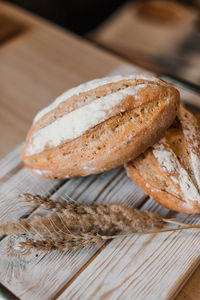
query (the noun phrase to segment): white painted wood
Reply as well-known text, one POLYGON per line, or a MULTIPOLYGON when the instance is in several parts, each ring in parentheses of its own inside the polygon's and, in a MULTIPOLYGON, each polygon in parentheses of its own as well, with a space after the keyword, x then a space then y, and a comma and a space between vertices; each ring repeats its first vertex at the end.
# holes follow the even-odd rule
POLYGON ((55 181, 44 179, 34 174, 27 169, 23 168, 8 180, 4 183, 0 185, 0 221, 3 222, 9 220, 15 220, 21 217, 25 214, 30 213, 34 207, 34 205, 26 202, 19 198, 19 194, 28 192, 35 194, 47 195, 49 192, 59 184, 59 181, 55 181))
MULTIPOLYGON (((193 233, 185 232, 165 233, 154 235, 136 236, 112 241, 96 255, 98 248, 81 249, 77 251, 53 252, 49 254, 34 253, 20 258, 8 256, 7 249, 8 237, 4 238, 0 243, 0 280, 5 286, 22 299, 51 299, 57 295, 61 294, 60 299, 171 299, 178 289, 189 276, 199 261, 199 238, 197 231, 193 233)), ((144 193, 130 181, 121 167, 102 174, 68 180, 55 194, 53 189, 61 183, 53 181, 42 179, 23 167, 6 182, 0 186, 0 221, 17 219, 32 212, 35 206, 18 199, 17 194, 27 192, 45 194, 51 193, 53 199, 63 199, 69 196, 79 203, 106 203, 117 202, 136 207, 144 201, 144 193)), ((20 161, 19 154, 21 150, 20 148, 13 152, 0 162, 1 169, 0 174, 1 178, 16 168, 20 161)), ((151 200, 141 208, 155 211, 164 217, 169 212, 151 200)), ((115 74, 132 72, 132 68, 124 64, 121 69, 114 70, 115 74)), ((45 209, 39 208, 29 216, 46 213, 45 209)), ((189 221, 193 223, 194 219, 189 221)))
POLYGON ((0 179, 2 178, 12 170, 16 168, 21 162, 20 154, 24 145, 24 143, 21 144, 11 152, 6 155, 5 157, 0 160, 0 179))
MULTIPOLYGON (((191 273, 191 269, 198 265, 200 254, 199 248, 200 244, 199 237, 199 233, 196 229, 191 232, 185 232, 163 233, 158 234, 128 237, 114 240, 108 245, 72 283, 59 298, 59 300, 64 299, 150 299, 172 299, 178 288, 191 273)), ((166 215, 169 211, 163 208, 152 200, 148 200, 141 210, 150 210, 155 211, 161 215, 166 215)), ((192 224, 198 221, 194 218, 189 221, 192 224)))
MULTIPOLYGON (((60 253, 55 251, 47 255, 41 254, 36 258, 34 254, 30 255, 30 259, 26 256, 27 264, 22 264, 24 269, 22 273, 19 269, 20 274, 19 278, 14 277, 8 282, 10 274, 7 270, 4 263, 4 271, 2 271, 0 277, 3 284, 9 289, 22 299, 30 299, 30 297, 40 299, 49 299, 61 289, 98 250, 98 248, 81 249, 77 251, 67 251, 60 253)), ((70 179, 64 186, 53 195, 52 199, 59 199, 66 198, 66 194, 67 194, 78 202, 90 203, 97 202, 111 203, 109 202, 123 202, 134 207, 140 204, 143 198, 143 192, 127 178, 125 172, 122 168, 118 168, 111 171, 98 175, 90 176, 83 178, 70 179)), ((2 248, 1 252, 5 253, 7 240, 5 239, 2 243, 2 248)), ((41 214, 44 210, 39 208, 34 214, 38 213, 41 214)), ((13 263, 19 267, 19 263, 15 262, 13 263)))

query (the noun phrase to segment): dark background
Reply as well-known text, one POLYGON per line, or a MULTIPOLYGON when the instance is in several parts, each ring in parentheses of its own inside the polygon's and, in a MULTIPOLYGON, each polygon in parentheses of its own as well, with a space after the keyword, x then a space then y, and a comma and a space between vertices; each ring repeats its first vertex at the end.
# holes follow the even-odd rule
MULTIPOLYGON (((7 1, 18 5, 34 13, 52 21, 56 23, 81 35, 82 35, 93 29, 99 25, 113 13, 117 9, 126 2, 129 0, 9 0, 7 1)), ((199 0, 180 0, 178 1, 190 5, 194 5, 198 6, 199 0)))
POLYGON ((16 4, 22 7, 56 23, 81 35, 85 33, 94 28, 101 23, 113 12, 124 3, 128 0, 9 0, 7 1, 16 4))

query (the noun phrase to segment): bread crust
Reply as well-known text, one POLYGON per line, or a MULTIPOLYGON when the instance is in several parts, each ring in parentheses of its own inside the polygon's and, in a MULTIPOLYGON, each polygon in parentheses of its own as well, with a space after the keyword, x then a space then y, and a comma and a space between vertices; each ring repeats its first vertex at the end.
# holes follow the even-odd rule
POLYGON ((167 208, 179 212, 191 214, 200 213, 200 120, 194 115, 181 105, 179 109, 178 119, 174 123, 165 133, 164 137, 152 147, 133 161, 126 164, 125 167, 127 175, 143 189, 145 193, 152 197, 156 201, 167 208))
MULTIPOLYGON (((144 79, 144 76, 138 77, 133 76, 128 78, 112 79, 107 83, 77 94, 75 89, 72 96, 59 104, 55 105, 40 116, 32 126, 28 134, 25 146, 22 153, 22 158, 25 165, 42 176, 53 179, 60 179, 99 173, 118 166, 130 160, 130 158, 136 157, 159 139, 167 128, 171 125, 176 115, 179 101, 179 94, 177 90, 163 81, 156 78, 144 79), (102 104, 103 110, 103 119, 99 118, 100 113, 97 112, 97 121, 85 130, 78 136, 74 135, 71 139, 71 133, 69 128, 68 136, 57 145, 50 146, 49 143, 44 144, 44 148, 33 150, 35 139, 48 128, 51 135, 50 128, 55 126, 61 120, 74 113, 75 118, 81 108, 87 114, 87 109, 95 108, 94 103, 101 103, 102 99, 108 101, 102 104), (112 107, 107 105, 111 98, 112 107), (103 108, 108 106, 108 110, 103 108)), ((83 130, 75 123, 74 127, 78 130, 83 130)), ((42 137, 41 142, 46 138, 45 133, 42 137)), ((59 126, 56 134, 59 133, 59 126)))

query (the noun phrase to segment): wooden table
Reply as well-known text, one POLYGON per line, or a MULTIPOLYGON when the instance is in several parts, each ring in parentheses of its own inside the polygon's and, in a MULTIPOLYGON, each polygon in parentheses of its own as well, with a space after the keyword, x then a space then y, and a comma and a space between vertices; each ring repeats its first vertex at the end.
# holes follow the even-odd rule
MULTIPOLYGON (((55 97, 68 88, 93 78, 104 76, 117 67, 124 63, 122 60, 68 32, 44 21, 26 12, 1 2, 0 5, 0 16, 4 15, 4 20, 10 27, 9 31, 5 34, 0 35, 0 63, 1 78, 0 83, 0 103, 1 107, 0 112, 0 154, 2 157, 24 140, 28 129, 31 125, 32 119, 38 110, 52 101, 55 97)), ((199 267, 177 297, 178 300, 188 299, 195 300, 200 298, 200 269, 199 267)), ((98 251, 73 277, 60 291, 57 295, 62 295, 70 285, 95 258, 99 253, 98 251)))
POLYGON ((108 73, 114 68, 121 64, 121 60, 99 49, 93 45, 62 29, 47 23, 40 19, 25 12, 8 5, 0 2, 0 16, 3 15, 9 22, 12 29, 12 22, 22 29, 13 34, 9 33, 10 38, 6 39, 6 36, 0 43, 0 66, 1 70, 0 91, 0 101, 1 105, 0 116, 0 120, 1 124, 0 129, 1 142, 0 155, 4 155, 10 151, 24 139, 28 129, 36 112, 49 103, 58 95, 68 88, 95 77, 101 77, 108 73))
POLYGON ((126 58, 135 63, 140 64, 157 72, 167 72, 195 83, 200 84, 200 78, 199 31, 199 17, 198 10, 189 6, 184 6, 176 0, 165 0, 161 1, 158 9, 159 0, 147 1, 130 1, 123 6, 117 11, 103 24, 89 33, 88 34, 89 39, 126 58), (166 15, 170 15, 170 19, 165 19, 166 15), (154 10, 154 14, 150 13, 154 10))

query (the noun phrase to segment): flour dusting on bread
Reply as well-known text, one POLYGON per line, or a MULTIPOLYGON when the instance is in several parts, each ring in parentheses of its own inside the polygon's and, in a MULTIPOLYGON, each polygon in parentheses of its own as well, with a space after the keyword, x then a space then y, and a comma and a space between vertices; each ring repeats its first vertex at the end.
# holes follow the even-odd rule
POLYGON ((200 192, 200 158, 199 154, 200 148, 200 123, 198 119, 190 112, 187 110, 182 106, 180 108, 180 119, 185 139, 188 149, 190 157, 191 164, 194 174, 199 190, 200 192))
POLYGON ((117 76, 95 80, 84 84, 66 92, 58 98, 48 107, 37 115, 35 121, 28 134, 25 146, 22 153, 22 158, 26 166, 32 169, 41 170, 36 172, 42 176, 52 179, 63 179, 67 177, 86 176, 86 175, 95 174, 117 167, 137 156, 158 140, 172 123, 177 113, 179 102, 179 92, 167 83, 151 75, 141 74, 134 74, 125 76, 117 76), (49 170, 49 173, 42 170, 49 170))
POLYGON ((129 164, 126 167, 129 177, 135 181, 150 195, 157 201, 168 208, 181 212, 188 213, 200 213, 200 124, 199 119, 181 104, 179 108, 177 119, 169 129, 165 133, 164 137, 145 153, 129 164))
POLYGON ((41 175, 39 176, 46 175, 50 175, 51 173, 51 171, 49 170, 33 169, 32 171, 36 174, 41 175))
MULTIPOLYGON (((158 143, 153 146, 153 153, 156 158, 157 158, 164 171, 166 171, 170 173, 174 173, 176 169, 176 161, 173 156, 171 152, 170 151, 166 151, 164 145, 162 144, 158 144, 158 143)), ((163 138, 162 141, 164 140, 163 138)))
POLYGON ((32 137, 30 146, 27 150, 27 154, 31 155, 42 152, 47 144, 50 147, 56 147, 61 143, 70 140, 74 139, 80 136, 85 132, 90 129, 102 122, 106 120, 112 116, 110 113, 111 109, 117 105, 123 100, 130 95, 135 97, 140 90, 149 84, 140 84, 142 85, 128 87, 119 91, 97 99, 73 111, 54 121, 54 122, 43 128, 38 130, 32 137))
POLYGON ((78 94, 83 93, 101 86, 111 83, 123 80, 134 79, 140 79, 152 81, 152 82, 159 79, 150 73, 143 73, 141 74, 133 74, 125 76, 126 75, 118 75, 101 78, 92 80, 70 89, 66 91, 57 98, 55 99, 53 103, 46 107, 38 113, 34 119, 34 122, 36 122, 43 116, 49 112, 54 109, 61 103, 65 101, 71 97, 75 95, 80 95, 78 94))
POLYGON ((161 144, 158 143, 153 146, 153 153, 154 155, 157 159, 159 164, 162 168, 164 172, 168 171, 167 172, 171 179, 177 184, 177 182, 179 183, 183 197, 187 202, 194 201, 199 201, 200 204, 200 194, 195 186, 186 170, 182 167, 174 152, 173 152, 167 144, 167 143, 164 137, 161 141, 161 144))

